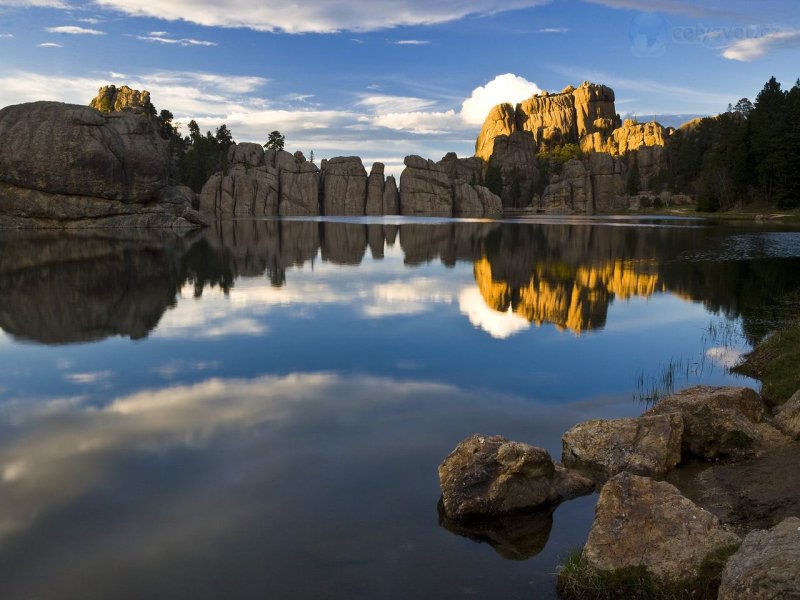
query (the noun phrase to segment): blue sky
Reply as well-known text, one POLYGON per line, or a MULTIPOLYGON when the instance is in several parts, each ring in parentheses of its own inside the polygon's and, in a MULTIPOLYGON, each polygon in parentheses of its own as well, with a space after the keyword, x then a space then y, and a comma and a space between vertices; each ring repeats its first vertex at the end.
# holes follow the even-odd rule
POLYGON ((771 74, 788 85, 800 75, 800 13, 792 0, 682 2, 670 0, 376 0, 305 0, 293 6, 287 2, 239 0, 0 0, 0 106, 44 98, 86 104, 101 84, 114 83, 149 89, 157 108, 169 108, 181 123, 195 117, 206 130, 227 122, 238 141, 264 141, 267 132, 277 128, 286 134, 288 149, 313 150, 318 158, 354 154, 362 156, 368 168, 373 160, 381 160, 398 175, 403 155, 415 153, 438 160, 447 150, 470 156, 483 117, 491 106, 502 101, 518 101, 539 89, 554 91, 589 80, 609 85, 616 90, 618 110, 622 115, 656 116, 669 125, 687 115, 714 114, 744 95, 752 98, 771 74))

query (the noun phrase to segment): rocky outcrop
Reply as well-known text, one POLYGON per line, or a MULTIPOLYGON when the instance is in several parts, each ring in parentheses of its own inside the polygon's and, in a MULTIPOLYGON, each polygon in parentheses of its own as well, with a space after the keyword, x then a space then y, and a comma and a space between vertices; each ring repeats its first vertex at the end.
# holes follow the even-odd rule
POLYGON ((49 102, 37 102, 7 107, 0 111, 0 201, 0 226, 28 227, 195 227, 205 224, 205 220, 188 205, 179 201, 183 195, 168 193, 169 156, 166 143, 160 138, 155 123, 150 117, 132 112, 102 113, 91 107, 49 102))
POLYGON ((503 211, 502 200, 485 187, 481 186, 474 186, 464 183, 456 183, 453 188, 454 193, 453 212, 453 217, 464 217, 501 216, 503 211))
POLYGON ((774 419, 775 426, 788 436, 792 437, 796 440, 800 440, 800 391, 798 391, 787 401, 776 409, 776 413, 774 419))
POLYGON ((507 136, 498 136, 494 142, 494 151, 487 170, 487 179, 489 175, 489 170, 498 170, 502 189, 500 193, 505 207, 514 208, 522 208, 529 205, 533 196, 533 191, 539 176, 535 143, 532 137, 526 132, 516 131, 507 136))
POLYGON ((458 520, 467 518, 499 516, 510 512, 541 507, 587 493, 595 487, 592 481, 553 462, 547 450, 520 443, 509 441, 501 436, 483 436, 475 434, 462 441, 441 464, 438 471, 444 510, 449 518, 458 520))
POLYGON ((360 158, 353 156, 349 157, 335 157, 328 160, 323 160, 321 165, 323 194, 323 209, 325 215, 364 215, 367 198, 367 174, 360 158))
POLYGON ((301 152, 293 154, 283 151, 279 151, 276 156, 275 163, 279 171, 280 196, 278 210, 280 216, 314 216, 320 214, 320 200, 319 196, 320 184, 320 175, 317 166, 305 160, 301 152))
POLYGON ((274 166, 275 158, 275 151, 269 151, 265 154, 263 147, 259 144, 242 143, 233 146, 229 149, 228 158, 229 167, 226 174, 214 174, 203 187, 199 196, 200 209, 204 214, 218 216, 248 216, 259 217, 277 215, 279 200, 279 170, 274 166))
POLYGON ((405 167, 400 178, 400 214, 405 215, 419 215, 452 216, 453 210, 453 192, 450 178, 443 168, 432 161, 424 159, 415 155, 405 157, 404 161, 405 167))
POLYGON ((386 179, 382 200, 383 212, 384 215, 398 215, 400 210, 400 200, 399 191, 394 176, 388 176, 386 179))
POLYGON ((507 136, 516 130, 516 115, 514 107, 511 104, 505 103, 496 106, 491 110, 484 123, 477 139, 475 149, 475 156, 480 158, 488 162, 493 154, 495 141, 498 136, 507 136))
POLYGON ((666 143, 666 129, 656 122, 640 124, 633 120, 626 120, 622 126, 605 135, 601 132, 596 132, 581 138, 580 143, 581 150, 585 152, 604 152, 616 156, 621 156, 643 148, 658 148, 662 150, 666 143))
POLYGON ((601 491, 595 512, 595 519, 583 552, 584 557, 594 569, 611 572, 630 567, 644 567, 652 576, 663 582, 678 582, 694 579, 704 559, 716 551, 740 543, 740 538, 723 527, 715 516, 688 500, 671 484, 627 473, 620 473, 606 483, 601 491))
POLYGON ((562 438, 563 451, 562 462, 567 467, 581 467, 609 476, 625 471, 641 475, 661 475, 675 468, 681 460, 681 447, 683 431, 683 421, 680 414, 668 414, 657 416, 610 420, 595 420, 579 424, 565 433, 562 438))
POLYGON ((752 600, 795 599, 800 598, 800 518, 788 518, 769 530, 756 530, 749 533, 744 539, 739 549, 728 561, 722 574, 718 600, 737 600, 745 598, 752 600))
POLYGON ((384 177, 385 165, 379 162, 375 162, 372 166, 368 180, 367 189, 367 195, 365 215, 384 215, 383 199, 385 190, 385 181, 384 177))
POLYGON ((682 447, 683 456, 697 457, 708 460, 721 458, 750 456, 766 448, 782 445, 789 442, 788 438, 764 421, 765 409, 763 402, 756 392, 748 388, 696 386, 682 391, 663 400, 645 414, 650 415, 680 414, 684 423, 682 447))
POLYGON ((155 109, 152 105, 149 92, 136 90, 124 85, 118 88, 113 85, 108 85, 100 88, 96 97, 90 102, 90 106, 104 113, 123 112, 131 112, 148 116, 155 114, 155 109))

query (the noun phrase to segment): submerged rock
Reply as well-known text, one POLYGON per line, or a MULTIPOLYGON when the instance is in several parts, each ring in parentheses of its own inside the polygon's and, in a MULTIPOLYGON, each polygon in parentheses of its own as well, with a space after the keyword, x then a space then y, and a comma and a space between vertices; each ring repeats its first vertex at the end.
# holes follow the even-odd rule
POLYGON ((740 538, 723 527, 715 516, 688 500, 671 484, 627 473, 619 473, 602 488, 596 509, 596 517, 582 554, 591 566, 602 571, 612 571, 632 567, 644 567, 653 576, 663 582, 679 582, 696 578, 703 561, 711 554, 740 542, 740 538))
POLYGON ((745 538, 739 550, 729 560, 723 572, 718 596, 718 600, 764 600, 800 598, 800 518, 788 518, 769 530, 758 530, 750 532, 745 538))
POLYGON ((463 440, 438 468, 444 510, 449 518, 458 520, 473 517, 489 517, 502 515, 511 512, 553 504, 590 492, 595 487, 592 481, 553 462, 547 450, 526 444, 510 441, 500 436, 483 436, 475 434, 463 440))
POLYGON ((654 475, 663 474, 671 470, 680 462, 683 431, 683 419, 678 413, 645 417, 610 420, 595 420, 579 424, 566 432, 562 438, 563 451, 562 462, 566 467, 582 467, 598 471, 606 475, 613 475, 623 470, 642 475, 654 475))

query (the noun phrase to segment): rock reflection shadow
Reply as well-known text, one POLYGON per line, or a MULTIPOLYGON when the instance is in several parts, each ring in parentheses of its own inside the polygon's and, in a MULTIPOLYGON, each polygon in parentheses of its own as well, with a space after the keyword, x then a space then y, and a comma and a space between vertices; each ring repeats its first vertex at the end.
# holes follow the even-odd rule
POLYGON ((442 499, 438 504, 439 525, 446 530, 479 543, 487 543, 503 558, 513 560, 528 560, 543 551, 549 539, 553 523, 553 514, 558 506, 551 506, 540 510, 517 512, 506 516, 490 519, 476 519, 464 521, 456 521, 449 518, 444 511, 442 499))

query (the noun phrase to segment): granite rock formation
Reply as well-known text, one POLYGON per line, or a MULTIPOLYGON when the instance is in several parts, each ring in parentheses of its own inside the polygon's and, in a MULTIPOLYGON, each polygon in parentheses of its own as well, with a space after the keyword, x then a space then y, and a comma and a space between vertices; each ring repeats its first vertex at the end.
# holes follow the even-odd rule
POLYGON ((151 115, 155 114, 155 110, 151 102, 149 91, 141 91, 133 89, 125 85, 118 88, 113 85, 107 85, 100 88, 96 97, 90 102, 90 106, 104 113, 123 112, 132 112, 138 114, 151 115))
POLYGON ((91 107, 49 102, 37 102, 6 107, 0 111, 0 136, 3 140, 0 150, 0 225, 16 227, 197 227, 205 224, 205 220, 183 201, 184 193, 171 193, 168 189, 169 159, 167 145, 160 137, 154 121, 149 116, 131 111, 104 114, 91 107))
MULTIPOLYGON (((366 207, 368 180, 366 171, 360 158, 353 156, 351 157, 336 157, 329 160, 323 160, 321 164, 322 178, 322 197, 324 215, 364 215, 366 207)), ((378 177, 373 179, 374 184, 378 177)))
POLYGON ((457 520, 479 517, 483 518, 502 515, 511 512, 545 506, 588 493, 595 487, 592 481, 553 462, 547 450, 525 444, 510 441, 500 436, 483 436, 475 434, 463 440, 441 464, 438 471, 444 511, 449 518, 457 520))
POLYGON ((562 436, 563 451, 562 461, 565 466, 574 468, 581 467, 609 476, 625 471, 641 475, 661 475, 675 468, 681 460, 681 445, 683 433, 683 421, 680 414, 668 414, 657 416, 609 420, 594 420, 576 425, 562 436))
POLYGON ((662 582, 675 583, 695 578, 704 559, 713 552, 740 543, 740 538, 723 527, 717 517, 688 500, 671 484, 623 472, 614 477, 602 488, 595 512, 595 519, 582 555, 592 567, 604 571, 616 571, 623 568, 644 566, 649 573, 662 582))
POLYGON ((718 600, 736 600, 744 598, 751 600, 764 600, 800 598, 800 517, 788 518, 769 530, 756 530, 749 533, 744 539, 739 549, 728 561, 722 574, 718 600))

